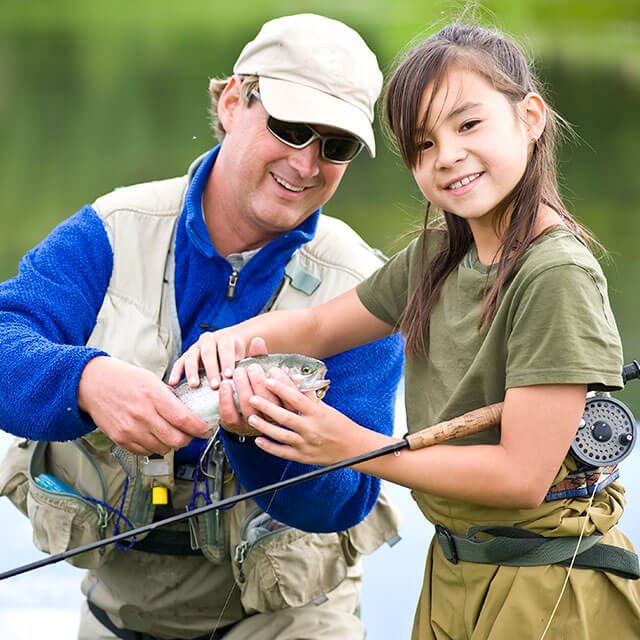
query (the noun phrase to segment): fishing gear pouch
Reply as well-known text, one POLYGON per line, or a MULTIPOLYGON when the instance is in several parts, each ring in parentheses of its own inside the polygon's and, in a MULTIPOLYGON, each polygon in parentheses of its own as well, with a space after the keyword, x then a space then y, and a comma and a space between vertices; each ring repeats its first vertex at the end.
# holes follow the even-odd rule
POLYGON ((371 553, 385 542, 392 545, 399 540, 398 532, 399 520, 397 513, 381 493, 381 498, 369 516, 357 526, 347 531, 335 533, 309 533, 288 526, 276 520, 253 504, 241 515, 241 511, 232 514, 230 533, 234 576, 239 587, 243 606, 247 613, 265 613, 282 609, 326 602, 328 594, 347 578, 350 568, 357 565, 361 554, 371 553))
MULTIPOLYGON (((112 534, 115 521, 114 513, 121 504, 126 477, 120 466, 110 453, 111 442, 105 437, 101 438, 94 437, 91 444, 84 438, 70 442, 36 442, 17 438, 9 449, 0 467, 0 495, 5 495, 31 520, 34 544, 41 552, 55 554, 103 539, 112 534)), ((136 527, 152 521, 153 509, 148 492, 138 482, 132 482, 127 492, 122 512, 136 527)), ((96 568, 104 564, 115 546, 109 545, 69 558, 68 562, 81 568, 96 568)), ((122 530, 128 527, 122 522, 122 530)))

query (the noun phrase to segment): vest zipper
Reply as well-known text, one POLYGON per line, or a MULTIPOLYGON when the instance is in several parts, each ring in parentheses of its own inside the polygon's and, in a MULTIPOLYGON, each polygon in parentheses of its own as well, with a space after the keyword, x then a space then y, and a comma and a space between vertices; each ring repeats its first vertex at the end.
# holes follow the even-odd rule
POLYGON ((233 300, 235 297, 235 290, 238 279, 238 271, 233 269, 229 277, 226 294, 226 300, 233 300))

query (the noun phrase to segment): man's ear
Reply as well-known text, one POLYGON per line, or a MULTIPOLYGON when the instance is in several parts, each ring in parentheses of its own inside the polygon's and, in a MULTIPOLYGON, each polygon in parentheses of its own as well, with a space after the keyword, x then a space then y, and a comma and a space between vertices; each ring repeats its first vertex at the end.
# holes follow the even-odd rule
POLYGON ((524 98, 521 105, 523 111, 523 115, 532 142, 537 141, 541 136, 546 124, 546 116, 547 110, 545 102, 539 94, 535 93, 529 93, 524 98))
POLYGON ((237 110, 241 105, 241 82, 237 76, 233 76, 229 81, 223 90, 220 96, 217 109, 219 122, 226 133, 230 132, 232 128, 235 115, 237 110))

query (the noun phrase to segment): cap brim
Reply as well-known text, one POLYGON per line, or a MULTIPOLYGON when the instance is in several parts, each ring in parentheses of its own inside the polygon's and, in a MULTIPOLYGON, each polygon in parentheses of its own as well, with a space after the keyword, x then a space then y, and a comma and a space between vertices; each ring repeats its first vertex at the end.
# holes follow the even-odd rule
POLYGON ((261 101, 266 111, 275 118, 291 122, 303 122, 311 124, 318 124, 341 129, 355 136, 363 142, 372 157, 375 157, 375 140, 372 126, 366 114, 358 108, 327 93, 299 84, 287 81, 260 76, 259 83, 261 101))

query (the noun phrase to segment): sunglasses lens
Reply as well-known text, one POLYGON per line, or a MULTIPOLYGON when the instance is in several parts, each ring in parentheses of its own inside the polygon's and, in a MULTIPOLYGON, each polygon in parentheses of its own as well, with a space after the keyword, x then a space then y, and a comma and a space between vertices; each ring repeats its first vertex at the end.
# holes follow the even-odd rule
POLYGON ((345 163, 354 159, 363 148, 363 144, 358 139, 347 137, 318 136, 311 127, 303 123, 295 123, 278 120, 272 116, 267 117, 267 127, 274 136, 284 143, 298 149, 302 148, 318 137, 322 140, 322 157, 331 162, 345 163))
POLYGON ((267 123, 269 130, 278 138, 282 141, 292 146, 297 147, 305 145, 314 135, 313 131, 306 125, 302 123, 297 123, 285 122, 269 116, 267 123))
POLYGON ((354 138, 328 137, 323 139, 323 155, 327 160, 337 162, 347 162, 352 160, 356 157, 363 147, 362 143, 354 138))

